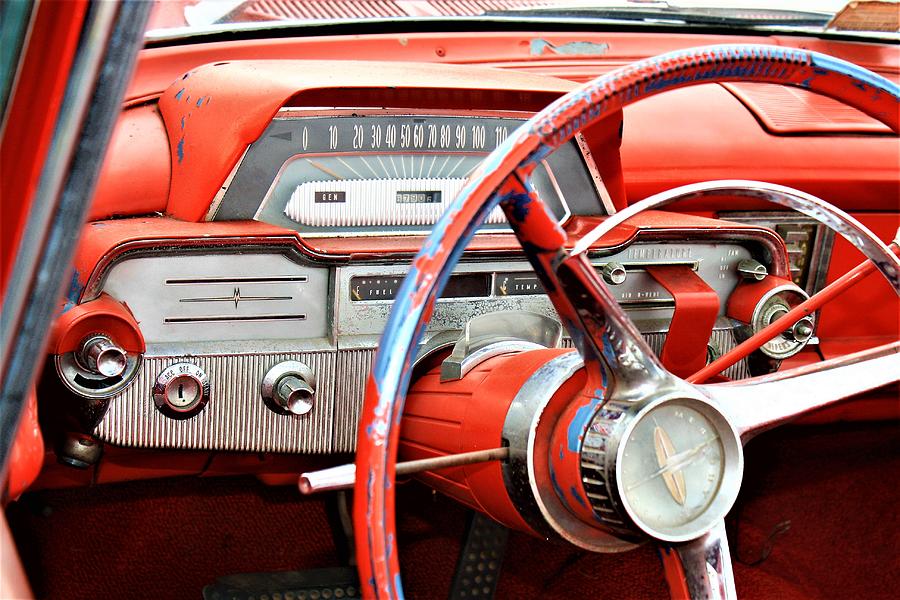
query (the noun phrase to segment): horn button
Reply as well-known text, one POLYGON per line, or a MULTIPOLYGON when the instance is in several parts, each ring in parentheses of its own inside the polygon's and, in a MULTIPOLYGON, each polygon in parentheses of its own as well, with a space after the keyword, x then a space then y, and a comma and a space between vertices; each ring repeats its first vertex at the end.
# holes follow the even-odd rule
POLYGON ((727 513, 737 497, 743 470, 742 446, 737 432, 714 406, 705 400, 677 397, 660 399, 639 405, 608 402, 593 416, 585 434, 580 453, 581 478, 587 498, 596 517, 617 529, 634 528, 656 539, 673 542, 691 540, 703 534, 727 513))

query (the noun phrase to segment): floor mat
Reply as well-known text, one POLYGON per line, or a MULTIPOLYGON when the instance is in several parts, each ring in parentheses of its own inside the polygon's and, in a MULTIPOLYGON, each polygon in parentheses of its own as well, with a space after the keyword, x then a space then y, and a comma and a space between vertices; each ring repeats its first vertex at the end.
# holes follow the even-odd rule
MULTIPOLYGON (((199 598, 203 585, 232 573, 320 568, 338 565, 322 500, 304 499, 292 488, 267 488, 253 479, 191 479, 187 478, 31 493, 6 511, 36 593, 43 598, 199 598)), ((900 502, 900 425, 885 424, 782 428, 753 440, 746 449, 746 473, 739 503, 729 518, 732 552, 748 563, 757 561, 772 532, 789 520, 790 528, 774 539, 769 557, 753 567, 738 561, 735 566, 738 595, 745 599, 893 598, 900 584, 897 506, 900 502)), ((512 533, 498 586, 499 598, 666 598, 667 592, 655 550, 651 544, 621 555, 596 555, 512 533)), ((398 485, 398 535, 405 590, 410 598, 446 598, 466 522, 466 510, 414 483, 398 485)))

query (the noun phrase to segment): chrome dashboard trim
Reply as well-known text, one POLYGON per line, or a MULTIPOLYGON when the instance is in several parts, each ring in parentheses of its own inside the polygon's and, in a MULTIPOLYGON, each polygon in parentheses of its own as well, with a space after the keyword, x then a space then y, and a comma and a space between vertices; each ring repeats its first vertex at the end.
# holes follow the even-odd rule
POLYGON ((102 289, 106 293, 127 305, 139 323, 145 342, 214 341, 226 337, 233 340, 287 339, 327 337, 331 313, 328 302, 331 271, 328 267, 301 265, 279 252, 257 253, 217 253, 135 257, 121 261, 111 268, 102 289), (210 323, 228 324, 227 330, 205 326, 210 323))
MULTIPOLYGON (((109 271, 119 261, 136 256, 212 252, 252 252, 279 251, 298 263, 316 265, 345 264, 349 255, 326 255, 318 252, 303 243, 303 239, 295 233, 287 231, 282 235, 255 235, 172 237, 130 240, 116 245, 98 259, 77 301, 82 303, 96 298, 109 271)), ((766 228, 716 229, 710 228, 658 228, 639 230, 636 235, 615 246, 590 249, 589 254, 593 259, 605 258, 638 243, 681 241, 686 242, 750 242, 761 245, 772 262, 772 274, 783 278, 787 277, 786 264, 787 258, 783 242, 777 234, 766 228)), ((352 264, 370 264, 377 259, 383 264, 406 264, 413 255, 407 252, 390 252, 384 257, 372 254, 363 259, 356 259, 352 264)), ((465 256, 474 260, 484 256, 495 258, 520 255, 519 251, 505 249, 501 250, 468 250, 465 256)))
MULTIPOLYGON (((111 398, 109 409, 94 431, 98 438, 114 444, 135 447, 307 453, 350 452, 355 450, 358 421, 366 384, 378 343, 378 336, 333 342, 325 339, 288 340, 249 342, 187 342, 150 344, 131 385, 111 398), (202 367, 210 377, 210 401, 202 412, 188 420, 172 422, 156 409, 152 399, 152 386, 158 374, 166 367, 181 362, 192 362, 202 367), (276 414, 266 406, 260 394, 259 383, 272 366, 285 360, 298 360, 312 367, 318 382, 315 411, 302 417, 276 414)), ((730 323, 724 317, 716 323, 710 342, 724 351, 730 350, 736 343, 730 323)), ((662 322, 648 321, 643 336, 655 353, 661 351, 666 335, 662 322)), ((738 380, 750 376, 746 361, 741 361, 727 370, 724 375, 738 380)), ((429 333, 425 345, 443 333, 429 333)), ((564 338, 562 346, 571 347, 570 341, 564 338)))
POLYGON ((606 211, 606 215, 612 215, 617 212, 613 201, 605 185, 603 184, 601 175, 595 161, 593 159, 593 154, 582 133, 577 133, 574 137, 576 143, 580 150, 586 166, 595 186, 597 192, 606 211))

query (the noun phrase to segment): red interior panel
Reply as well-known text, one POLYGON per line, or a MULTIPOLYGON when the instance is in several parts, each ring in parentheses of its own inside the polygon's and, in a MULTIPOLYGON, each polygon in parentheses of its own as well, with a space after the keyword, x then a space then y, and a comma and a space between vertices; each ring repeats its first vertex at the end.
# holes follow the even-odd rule
MULTIPOLYGON (((732 94, 720 85, 703 85, 674 91, 648 99, 626 108, 623 141, 621 152, 628 199, 632 202, 679 185, 715 179, 749 179, 791 186, 818 196, 847 210, 896 210, 900 203, 900 146, 894 136, 771 136, 732 94)), ((731 206, 716 205, 717 210, 739 210, 765 208, 761 203, 745 202, 731 206)), ((681 210, 708 209, 709 203, 682 203, 681 210)))
MULTIPOLYGON (((821 340, 820 348, 826 359, 900 339, 900 301, 888 283, 880 274, 876 273, 861 282, 846 294, 823 307, 819 315, 818 334, 821 340)), ((862 262, 864 258, 861 253, 842 237, 836 235, 826 282, 831 282, 862 262)), ((889 242, 897 237, 900 217, 897 213, 858 213, 853 215, 884 241, 889 242)))

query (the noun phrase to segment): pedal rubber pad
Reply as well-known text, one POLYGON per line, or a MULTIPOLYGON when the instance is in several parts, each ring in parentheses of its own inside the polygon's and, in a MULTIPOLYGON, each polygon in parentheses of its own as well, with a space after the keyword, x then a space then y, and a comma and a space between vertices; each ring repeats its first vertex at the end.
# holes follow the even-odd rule
POLYGON ((449 596, 450 600, 469 600, 473 599, 486 600, 493 598, 496 588, 500 570, 506 547, 508 535, 508 529, 476 511, 472 516, 468 529, 466 539, 459 557, 453 582, 449 596))
POLYGON ((205 586, 203 590, 203 600, 355 600, 361 598, 356 568, 348 567, 266 573, 255 573, 231 575, 217 579, 215 583, 205 586))

